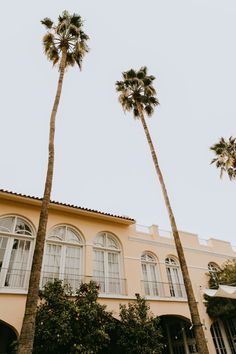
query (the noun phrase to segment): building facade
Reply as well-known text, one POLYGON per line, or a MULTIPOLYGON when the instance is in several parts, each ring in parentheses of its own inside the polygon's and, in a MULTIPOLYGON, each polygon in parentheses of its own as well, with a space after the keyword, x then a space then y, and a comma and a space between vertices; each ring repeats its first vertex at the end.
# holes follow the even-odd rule
MULTIPOLYGON (((165 354, 187 354, 196 353, 195 341, 193 336, 191 323, 184 285, 176 251, 171 233, 162 231, 156 225, 146 228, 138 226, 133 219, 104 213, 75 206, 52 202, 50 206, 46 240, 41 279, 41 286, 54 279, 61 279, 75 290, 82 281, 96 280, 100 285, 99 301, 107 305, 107 309, 112 311, 114 317, 118 318, 120 303, 124 304, 134 299, 136 293, 146 297, 153 314, 161 317, 162 326, 167 340, 165 354)), ((0 353, 7 353, 8 344, 18 336, 21 328, 34 246, 41 202, 38 198, 26 196, 1 190, 0 195, 0 353)), ((207 272, 213 272, 228 259, 235 258, 236 254, 228 242, 211 239, 202 243, 194 233, 180 232, 182 242, 202 322, 210 353, 225 354, 236 354, 236 346, 234 339, 236 335, 236 316, 224 323, 217 321, 213 322, 207 315, 203 297, 203 292, 208 282, 207 272)))

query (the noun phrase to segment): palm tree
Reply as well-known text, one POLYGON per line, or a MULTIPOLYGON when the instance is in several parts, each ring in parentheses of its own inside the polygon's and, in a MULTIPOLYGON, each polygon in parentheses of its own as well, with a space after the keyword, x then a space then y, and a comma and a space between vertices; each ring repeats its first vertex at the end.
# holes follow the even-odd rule
POLYGON ((228 141, 226 140, 222 137, 220 138, 219 142, 210 147, 211 150, 215 152, 216 157, 212 159, 211 164, 215 163, 216 167, 220 169, 220 177, 221 179, 225 171, 228 175, 229 179, 232 180, 236 179, 236 139, 231 136, 228 141))
POLYGON ((140 119, 148 142, 155 167, 161 186, 165 202, 169 217, 173 235, 184 280, 193 327, 199 354, 209 354, 208 350, 197 306, 185 258, 180 238, 171 206, 162 174, 159 165, 157 157, 151 137, 144 117, 144 112, 150 117, 154 111, 154 107, 158 105, 159 103, 156 97, 156 92, 152 84, 155 78, 154 76, 147 76, 147 67, 143 67, 136 71, 132 69, 126 72, 123 72, 123 81, 116 81, 116 89, 119 94, 119 100, 125 112, 126 111, 133 111, 134 117, 140 119))
POLYGON ((47 32, 43 38, 43 44, 45 53, 47 57, 54 65, 59 64, 59 76, 56 93, 50 119, 50 125, 48 155, 48 165, 43 198, 41 208, 35 248, 30 276, 28 292, 23 323, 19 340, 18 354, 28 354, 32 353, 35 327, 35 320, 38 298, 40 278, 46 231, 48 216, 48 211, 52 186, 54 162, 54 145, 55 123, 56 116, 60 100, 65 69, 76 64, 81 68, 83 58, 88 51, 88 47, 86 41, 90 38, 82 31, 83 23, 81 17, 77 14, 70 15, 66 10, 58 19, 58 23, 54 25, 53 20, 46 18, 40 22, 46 27, 47 32))

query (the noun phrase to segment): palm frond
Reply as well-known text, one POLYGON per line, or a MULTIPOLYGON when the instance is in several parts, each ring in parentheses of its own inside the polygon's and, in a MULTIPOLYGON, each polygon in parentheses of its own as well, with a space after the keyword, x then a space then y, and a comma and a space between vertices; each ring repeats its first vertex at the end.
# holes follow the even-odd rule
POLYGON ((228 140, 228 141, 221 137, 218 143, 215 144, 210 147, 210 150, 214 151, 214 152, 216 156, 212 159, 211 164, 215 164, 216 168, 220 168, 220 177, 222 178, 224 172, 228 174, 229 179, 232 180, 236 179, 236 139, 231 136, 228 140))
POLYGON ((45 29, 51 29, 53 25, 53 21, 49 18, 47 17, 42 20, 41 19, 41 23, 47 28, 45 29))
POLYGON ((83 22, 80 15, 79 15, 75 13, 71 16, 71 21, 70 19, 71 24, 77 27, 82 27, 83 23, 83 22))
POLYGON ((89 50, 87 43, 89 36, 83 32, 82 28, 83 24, 81 17, 77 14, 70 15, 68 11, 65 10, 58 18, 58 22, 55 26, 50 19, 46 18, 41 21, 44 25, 47 25, 50 30, 43 38, 44 51, 48 59, 52 61, 54 65, 60 61, 62 52, 66 50, 67 59, 66 62, 66 66, 73 66, 76 62, 81 70, 83 59, 85 55, 89 50))
POLYGON ((66 62, 66 67, 69 66, 74 66, 75 62, 74 54, 72 53, 67 53, 66 62))
POLYGON ((137 71, 131 69, 122 73, 123 81, 117 81, 115 85, 116 87, 116 91, 120 93, 119 100, 122 105, 124 110, 132 110, 135 118, 139 116, 139 112, 137 108, 138 107, 149 116, 153 114, 154 110, 154 107, 160 103, 156 97, 156 91, 152 84, 152 83, 155 78, 154 76, 147 76, 147 67, 143 66, 137 71))
POLYGON ((150 105, 146 105, 144 109, 147 115, 150 116, 153 114, 154 110, 152 106, 150 105))

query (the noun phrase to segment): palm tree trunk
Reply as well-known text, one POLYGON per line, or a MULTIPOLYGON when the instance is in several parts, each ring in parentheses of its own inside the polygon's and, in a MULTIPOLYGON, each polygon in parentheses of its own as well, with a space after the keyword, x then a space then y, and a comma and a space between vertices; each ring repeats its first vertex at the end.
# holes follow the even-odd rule
POLYGON ((172 231, 178 256, 182 273, 188 301, 189 308, 191 316, 193 327, 195 337, 198 351, 199 354, 209 354, 203 329, 200 319, 199 313, 192 286, 185 258, 184 253, 179 234, 177 228, 174 216, 170 203, 167 191, 161 171, 159 165, 156 153, 154 147, 141 107, 138 107, 139 116, 141 120, 144 130, 150 149, 152 157, 155 167, 160 183, 169 217, 172 231))
POLYGON ((28 291, 23 322, 19 339, 18 354, 32 354, 33 346, 35 327, 35 321, 37 308, 40 279, 46 232, 48 217, 48 212, 52 187, 54 163, 54 145, 55 125, 55 121, 60 99, 62 88, 67 54, 65 49, 63 50, 59 70, 60 73, 58 81, 57 90, 50 119, 49 145, 48 148, 49 153, 48 156, 48 165, 43 198, 41 208, 35 248, 33 258, 28 291))

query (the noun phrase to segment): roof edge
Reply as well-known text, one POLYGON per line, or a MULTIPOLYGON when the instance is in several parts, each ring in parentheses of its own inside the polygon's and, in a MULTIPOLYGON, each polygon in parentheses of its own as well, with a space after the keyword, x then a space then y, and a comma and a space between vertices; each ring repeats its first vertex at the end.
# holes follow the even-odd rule
MULTIPOLYGON (((51 200, 50 203, 50 208, 57 209, 66 208, 73 209, 73 211, 75 211, 79 212, 79 214, 97 218, 116 221, 116 222, 129 225, 136 223, 135 219, 123 216, 121 216, 104 212, 88 208, 82 207, 72 204, 63 203, 58 201, 51 200)), ((27 201, 31 203, 33 202, 37 204, 38 206, 42 200, 42 198, 34 196, 27 195, 10 191, 2 189, 0 189, 0 195, 1 197, 1 193, 6 199, 13 199, 13 197, 16 197, 24 199, 25 203, 27 201)))

